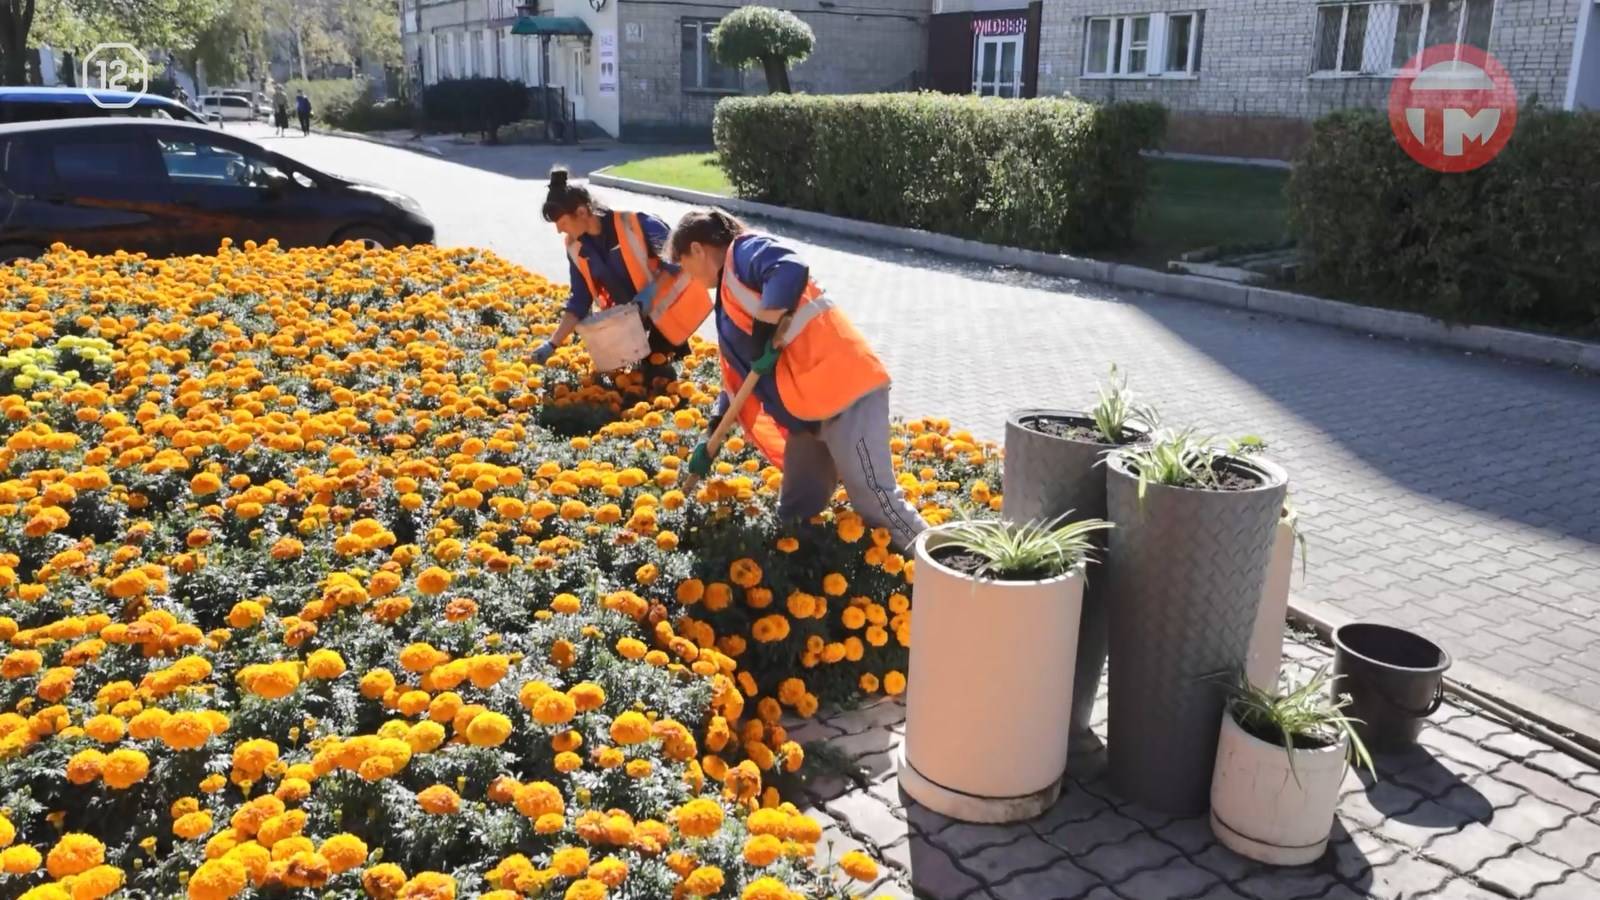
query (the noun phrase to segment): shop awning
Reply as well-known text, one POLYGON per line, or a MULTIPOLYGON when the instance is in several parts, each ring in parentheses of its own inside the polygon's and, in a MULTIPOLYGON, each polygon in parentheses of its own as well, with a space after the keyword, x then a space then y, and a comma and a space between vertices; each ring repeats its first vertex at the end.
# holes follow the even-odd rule
POLYGON ((543 36, 560 35, 590 36, 592 32, 583 20, 577 17, 545 16, 521 16, 512 29, 514 35, 539 35, 543 36))

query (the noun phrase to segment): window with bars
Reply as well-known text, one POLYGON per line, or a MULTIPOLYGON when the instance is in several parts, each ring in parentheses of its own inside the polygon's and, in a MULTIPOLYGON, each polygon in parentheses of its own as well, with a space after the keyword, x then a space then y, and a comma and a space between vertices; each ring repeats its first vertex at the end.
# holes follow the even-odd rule
POLYGON ((736 92, 741 89, 740 71, 722 65, 716 60, 708 38, 717 25, 719 20, 684 19, 680 22, 682 87, 686 89, 736 92))
POLYGON ((1369 2, 1324 4, 1317 7, 1316 39, 1313 72, 1329 74, 1388 74, 1404 70, 1410 61, 1425 48, 1440 44, 1470 45, 1487 50, 1493 23, 1494 0, 1427 0, 1423 2, 1369 2))
POLYGON ((1191 76, 1199 72, 1203 17, 1202 10, 1144 15, 1091 17, 1087 20, 1083 74, 1087 77, 1191 76))

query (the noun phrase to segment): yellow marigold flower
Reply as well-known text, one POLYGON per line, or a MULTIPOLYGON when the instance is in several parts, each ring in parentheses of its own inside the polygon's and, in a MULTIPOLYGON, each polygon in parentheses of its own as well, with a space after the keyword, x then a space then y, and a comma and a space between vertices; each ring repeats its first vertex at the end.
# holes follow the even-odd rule
POLYGON ((396 896, 401 900, 453 900, 456 896, 456 884, 451 876, 436 872, 421 872, 407 881, 396 896))
POLYGON ((190 877, 187 887, 187 897, 191 900, 226 900, 243 892, 247 885, 249 873, 245 866, 236 859, 220 858, 207 860, 190 877))
POLYGON ((84 724, 84 730, 89 736, 102 743, 113 743, 119 741, 124 735, 126 728, 125 724, 121 718, 111 715, 102 714, 91 717, 84 724))
POLYGON ((34 847, 25 844, 8 847, 0 851, 0 871, 8 875, 25 875, 33 872, 41 865, 42 859, 39 853, 34 847))
POLYGON ((652 732, 651 722, 642 714, 634 711, 627 711, 616 717, 609 729, 613 740, 622 745, 638 744, 650 739, 652 732))
POLYGON ((697 838, 710 837, 721 828, 724 813, 721 806, 711 799, 698 798, 688 802, 677 808, 674 813, 674 820, 679 832, 688 837, 697 838))
POLYGON ((513 727, 509 718, 497 712, 485 712, 474 717, 467 725, 466 734, 468 742, 474 746, 487 747, 499 746, 509 738, 513 727))
POLYGON ((747 558, 741 558, 730 564, 729 575, 729 580, 740 587, 751 588, 759 585, 762 577, 762 569, 754 560, 747 558))
POLYGON ((389 900, 398 896, 401 889, 406 883, 405 873, 399 866, 392 863, 382 863, 366 870, 362 877, 362 886, 371 897, 389 900))
POLYGON ((576 715, 576 704, 566 693, 552 690, 542 694, 535 699, 531 712, 537 721, 545 725, 555 725, 567 723, 576 715))
POLYGON ((575 614, 581 610, 581 599, 571 593, 561 593, 552 598, 550 607, 554 612, 562 614, 575 614))
POLYGON ((417 578, 417 589, 425 594, 436 595, 443 593, 450 586, 452 579, 451 573, 437 566, 430 566, 419 574, 417 578))
POLYGON ((66 768, 66 774, 68 779, 72 784, 83 785, 90 783, 100 778, 106 759, 105 755, 98 750, 86 749, 75 754, 68 762, 66 768))
POLYGON ((575 878, 585 874, 591 864, 588 851, 580 847, 565 847, 555 851, 552 855, 550 867, 566 878, 575 878))
POLYGON ((219 773, 213 773, 201 781, 200 786, 201 791, 209 794, 218 792, 226 786, 226 778, 219 773))
POLYGON ((533 818, 552 813, 561 814, 565 809, 565 801, 560 792, 554 785, 543 781, 537 781, 519 786, 514 796, 514 804, 519 812, 528 817, 533 818))
POLYGON ((808 816, 796 814, 791 816, 789 820, 788 839, 801 844, 815 844, 820 841, 822 832, 821 827, 816 821, 808 816))
POLYGON ((648 759, 635 759, 627 762, 625 768, 625 772, 630 778, 641 779, 649 776, 653 770, 653 765, 648 759))
POLYGON ((141 751, 129 748, 121 748, 108 755, 103 766, 101 776, 106 785, 117 790, 125 789, 140 781, 148 774, 150 765, 148 757, 141 751))
POLYGON ((792 893, 784 883, 772 877, 762 877, 748 884, 740 895, 740 900, 790 900, 792 893))
POLYGON ((697 897, 710 897, 720 892, 724 885, 725 877, 721 869, 713 866, 701 866, 694 869, 682 882, 683 889, 687 894, 697 897))
POLYGON ((70 832, 62 836, 49 852, 46 858, 46 869, 52 878, 61 879, 84 872, 104 862, 105 846, 92 835, 76 832, 70 832))
POLYGON ((396 686, 395 678, 389 670, 382 668, 376 668, 370 670, 362 676, 359 685, 361 695, 369 699, 378 699, 396 686))
POLYGON ((778 838, 768 834, 754 836, 747 840, 743 847, 742 856, 747 864, 759 868, 770 865, 782 855, 783 849, 782 843, 778 838))
POLYGON ((453 789, 443 785, 433 785, 419 792, 417 798, 420 806, 427 812, 438 815, 444 815, 453 814, 459 811, 461 798, 453 789))
POLYGON ((13 842, 16 835, 16 830, 14 825, 4 813, 0 811, 0 848, 9 847, 13 842))
POLYGON ((315 651, 307 657, 306 664, 308 673, 311 677, 323 680, 328 680, 337 678, 345 673, 346 665, 339 653, 331 649, 320 649, 315 651))
POLYGON ((366 861, 369 851, 364 841, 355 835, 341 832, 325 840, 318 851, 328 862, 332 874, 338 874, 355 869, 366 861))
POLYGON ((859 850, 851 850, 842 855, 839 861, 840 868, 849 876, 859 881, 868 882, 874 881, 878 876, 878 868, 876 863, 870 856, 859 850))
POLYGON ((598 882, 610 888, 619 888, 626 879, 628 872, 628 866, 624 861, 614 856, 607 856, 589 867, 587 874, 588 878, 598 882))
POLYGON ((848 580, 841 574, 836 572, 827 574, 823 580, 823 584, 824 592, 830 596, 842 596, 848 589, 848 580))
POLYGON ((537 817, 533 828, 537 834, 546 835, 561 832, 566 826, 565 817, 559 813, 545 813, 537 817))
POLYGON ((195 840, 207 834, 213 826, 213 820, 209 813, 201 811, 187 813, 181 816, 174 822, 172 830, 175 835, 185 840, 195 840))
POLYGON ((894 696, 904 692, 906 688, 906 680, 905 675, 897 670, 888 672, 883 678, 883 689, 889 695, 894 696))
POLYGON ((603 900, 607 895, 607 887, 603 882, 590 878, 583 878, 569 886, 563 896, 565 900, 603 900))
POLYGON ((573 686, 567 693, 572 699, 578 712, 584 712, 598 709, 605 704, 606 694, 600 685, 586 681, 573 686))

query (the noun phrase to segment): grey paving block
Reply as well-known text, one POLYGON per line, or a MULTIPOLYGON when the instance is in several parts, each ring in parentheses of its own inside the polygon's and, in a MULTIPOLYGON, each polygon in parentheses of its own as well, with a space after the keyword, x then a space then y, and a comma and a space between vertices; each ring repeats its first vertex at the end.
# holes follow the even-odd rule
POLYGON ((917 896, 938 900, 951 900, 968 895, 982 888, 980 881, 973 875, 959 868, 949 855, 923 839, 915 837, 907 841, 906 866, 910 881, 917 896))
POLYGON ((1113 844, 1126 839, 1130 836, 1143 830, 1138 823, 1112 810, 1106 810, 1086 820, 1066 822, 1048 834, 1049 841, 1077 857, 1089 853, 1102 846, 1113 844))
POLYGON ((1052 808, 1039 818, 1029 824, 1040 833, 1050 833, 1066 823, 1085 821, 1112 807, 1110 802, 1100 795, 1084 789, 1076 782, 1069 782, 1063 791, 1062 796, 1052 808))
POLYGON ((1216 874, 1228 883, 1235 883, 1264 871, 1270 871, 1269 868, 1239 855, 1220 844, 1215 844, 1198 853, 1189 856, 1190 861, 1216 874))
POLYGON ((1591 900, 1596 897, 1600 897, 1600 882, 1580 872, 1574 872, 1560 882, 1541 886, 1531 896, 1531 900, 1591 900))
POLYGON ((1329 853, 1334 871, 1339 878, 1348 883, 1367 884, 1371 882, 1374 870, 1392 862, 1404 852, 1401 848, 1380 839, 1370 831, 1360 831, 1344 836, 1344 839, 1330 842, 1329 853))
POLYGON ((1503 896, 1525 897, 1541 886, 1558 882, 1566 878, 1573 870, 1563 863, 1533 851, 1524 849, 1504 857, 1487 861, 1472 872, 1473 878, 1483 884, 1501 892, 1503 896))
POLYGON ((1456 877, 1454 873, 1436 863, 1410 855, 1402 854, 1389 863, 1374 870, 1371 891, 1375 897, 1406 899, 1423 896, 1442 887, 1447 882, 1456 877))
POLYGON ((1177 848, 1145 832, 1139 832, 1120 842, 1098 847, 1090 852, 1072 855, 1075 862, 1100 876, 1108 883, 1118 885, 1139 871, 1162 866, 1183 856, 1177 848))
POLYGON ((1323 896, 1338 883, 1331 874, 1314 871, 1306 867, 1296 867, 1263 872, 1232 884, 1235 889, 1256 900, 1309 900, 1323 896))
POLYGON ((1425 856, 1459 872, 1470 873, 1476 871, 1487 860, 1509 854, 1519 846, 1520 841, 1485 826, 1473 823, 1456 832, 1439 835, 1429 840, 1422 849, 1425 856))
POLYGON ((1210 825, 1209 817, 1192 817, 1175 821, 1159 829, 1155 833, 1160 839, 1175 846, 1186 854, 1197 853, 1217 842, 1210 825))
POLYGON ((1045 868, 1058 862, 1067 862, 1067 853, 1035 837, 1029 836, 1015 842, 989 848, 960 860, 962 867, 976 875, 987 885, 993 885, 1017 873, 1045 868))
MULTIPOLYGON (((1532 843, 1552 831, 1565 828, 1574 817, 1572 813, 1530 795, 1524 795, 1509 807, 1497 808, 1488 824, 1493 830, 1510 836, 1523 843, 1532 843)), ((1583 820, 1578 819, 1574 826, 1583 820)))
POLYGON ((882 699, 851 710, 838 713, 823 719, 827 725, 846 735, 857 734, 878 728, 885 728, 904 719, 905 709, 903 705, 886 699, 882 699))
POLYGON ((1016 842, 1022 838, 1036 836, 1027 823, 1003 825, 992 825, 957 823, 945 829, 932 838, 933 842, 951 853, 957 858, 962 858, 992 846, 1016 842))
POLYGON ((828 801, 823 805, 828 813, 848 830, 863 837, 878 847, 887 847, 906 839, 911 830, 909 823, 876 797, 867 792, 858 790, 850 792, 828 801))
POLYGON ((1600 825, 1587 818, 1574 816, 1566 821, 1561 827, 1550 830, 1540 836, 1529 845, 1533 851, 1560 861, 1571 868, 1584 869, 1600 854, 1600 825))
POLYGON ((1562 807, 1571 811, 1586 814, 1594 810, 1600 803, 1600 798, 1576 786, 1563 781, 1548 774, 1514 762, 1498 769, 1495 778, 1522 788, 1542 800, 1562 807))
POLYGON ((1129 876, 1116 883, 1118 891, 1127 896, 1147 900, 1173 900, 1195 896, 1221 883, 1220 877, 1180 856, 1155 868, 1145 869, 1129 876))
POLYGON ((1098 880, 1096 876, 1065 860, 1060 860, 1043 869, 1024 873, 988 887, 989 893, 1000 900, 1071 900, 1085 894, 1097 886, 1098 880))

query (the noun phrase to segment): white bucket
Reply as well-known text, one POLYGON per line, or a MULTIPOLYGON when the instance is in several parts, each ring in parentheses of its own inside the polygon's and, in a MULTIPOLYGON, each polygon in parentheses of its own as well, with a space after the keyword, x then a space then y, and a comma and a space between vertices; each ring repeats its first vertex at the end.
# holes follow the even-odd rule
POLYGON ((648 333, 641 319, 638 307, 632 303, 624 303, 588 317, 578 324, 577 330, 597 372, 610 372, 633 365, 646 358, 650 354, 648 333))

